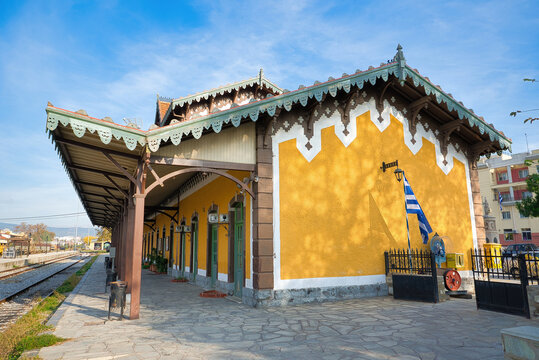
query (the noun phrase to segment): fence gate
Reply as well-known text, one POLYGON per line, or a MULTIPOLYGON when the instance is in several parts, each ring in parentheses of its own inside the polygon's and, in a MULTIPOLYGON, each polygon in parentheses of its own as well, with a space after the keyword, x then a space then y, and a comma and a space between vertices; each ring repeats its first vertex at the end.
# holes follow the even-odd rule
POLYGON ((429 251, 398 249, 385 252, 386 276, 390 275, 392 277, 393 295, 395 299, 411 300, 436 303, 439 302, 438 287, 436 265, 433 254, 429 251))
POLYGON ((530 318, 530 310, 528 302, 527 287, 529 283, 537 282, 538 264, 537 258, 533 255, 523 254, 503 256, 499 251, 481 250, 472 250, 472 266, 476 298, 477 308, 482 309, 523 316, 530 318))

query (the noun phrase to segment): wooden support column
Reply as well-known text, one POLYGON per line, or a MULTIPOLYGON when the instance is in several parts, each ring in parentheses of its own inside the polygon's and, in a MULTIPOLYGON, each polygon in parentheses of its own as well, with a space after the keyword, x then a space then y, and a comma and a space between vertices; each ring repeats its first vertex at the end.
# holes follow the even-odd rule
POLYGON ((264 148, 264 139, 266 134, 265 127, 259 122, 256 129, 256 173, 259 179, 257 183, 253 183, 253 188, 255 196, 253 203, 253 289, 273 289, 274 285, 273 270, 273 198, 272 150, 271 141, 264 148))
POLYGON ((127 232, 127 208, 128 206, 126 205, 123 212, 122 217, 121 241, 121 252, 120 256, 121 262, 121 266, 120 279, 124 281, 127 281, 126 276, 125 269, 126 271, 126 260, 127 252, 126 254, 127 232))
POLYGON ((133 259, 132 255, 133 249, 133 238, 134 216, 134 204, 133 197, 130 197, 128 201, 127 210, 126 240, 125 245, 126 262, 125 265, 125 278, 127 282, 127 287, 126 292, 131 294, 132 283, 132 275, 133 259))
POLYGON ((118 279, 121 279, 121 274, 120 276, 121 268, 121 239, 122 219, 122 215, 120 214, 117 225, 116 226, 116 261, 116 270, 118 279))
POLYGON ((129 269, 130 279, 131 300, 130 309, 130 319, 138 319, 140 315, 140 292, 141 282, 142 248, 144 221, 145 191, 146 172, 149 162, 149 150, 144 155, 143 159, 140 161, 136 177, 135 193, 132 202, 133 206, 132 217, 132 240, 130 250, 130 271, 129 269))
POLYGON ((145 201, 144 194, 137 193, 134 197, 135 203, 133 221, 134 219, 132 253, 131 272, 131 296, 130 319, 138 319, 140 310, 140 297, 141 275, 142 251, 143 230, 144 212, 144 205, 145 201))

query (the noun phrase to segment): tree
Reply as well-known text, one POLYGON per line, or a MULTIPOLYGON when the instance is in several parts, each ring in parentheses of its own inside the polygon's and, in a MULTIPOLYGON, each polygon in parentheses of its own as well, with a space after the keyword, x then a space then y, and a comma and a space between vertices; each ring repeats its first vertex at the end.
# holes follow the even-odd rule
POLYGON ((98 241, 109 242, 111 241, 111 233, 109 228, 105 227, 99 227, 96 229, 96 233, 98 241))
POLYGON ((539 217, 539 174, 533 174, 528 177, 526 181, 528 190, 534 194, 534 196, 529 198, 524 199, 519 203, 517 203, 517 207, 521 215, 529 217, 539 217))
POLYGON ((95 236, 86 236, 83 238, 84 244, 85 242, 88 246, 90 245, 92 240, 98 238, 95 236))
MULTIPOLYGON (((534 112, 539 111, 539 109, 529 109, 527 110, 517 110, 510 113, 510 116, 516 117, 518 113, 534 112)), ((537 120, 539 120, 539 117, 529 117, 525 119, 524 118, 524 123, 528 122, 532 123, 537 120)), ((536 79, 527 78, 523 79, 524 82, 528 82, 535 83, 536 81, 536 79)))
POLYGON ((21 224, 16 226, 15 229, 16 232, 22 232, 28 235, 31 235, 31 242, 39 242, 37 243, 45 242, 49 242, 53 240, 56 234, 47 230, 47 225, 42 223, 38 224, 29 224, 22 222, 21 224))

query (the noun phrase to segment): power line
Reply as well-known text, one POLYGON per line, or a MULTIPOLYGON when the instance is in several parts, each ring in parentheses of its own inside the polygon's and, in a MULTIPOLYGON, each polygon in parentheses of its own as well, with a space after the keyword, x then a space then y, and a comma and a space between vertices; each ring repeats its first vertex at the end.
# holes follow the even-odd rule
POLYGON ((4 218, 0 218, 0 221, 7 221, 20 220, 41 219, 51 219, 63 217, 73 217, 87 214, 84 212, 79 212, 75 213, 55 214, 39 216, 21 217, 4 218))

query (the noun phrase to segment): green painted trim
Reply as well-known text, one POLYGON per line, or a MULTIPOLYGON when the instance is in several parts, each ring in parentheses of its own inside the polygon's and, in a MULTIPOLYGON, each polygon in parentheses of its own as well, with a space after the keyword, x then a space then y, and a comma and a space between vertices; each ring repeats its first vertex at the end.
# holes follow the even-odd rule
POLYGON ((65 127, 70 126, 77 137, 82 138, 87 131, 93 134, 97 132, 101 141, 105 144, 109 144, 113 137, 119 140, 123 139, 126 146, 129 150, 134 150, 139 143, 143 147, 146 143, 146 135, 145 131, 124 126, 98 119, 52 107, 46 107, 47 119, 47 129, 51 132, 55 130, 60 122, 65 127))
POLYGON ((465 107, 462 103, 458 102, 453 98, 426 79, 424 77, 408 66, 405 66, 405 72, 406 76, 411 78, 414 86, 423 86, 425 90, 426 95, 434 95, 438 104, 445 103, 447 106, 449 111, 456 111, 458 115, 459 119, 467 118, 470 127, 478 127, 479 131, 481 135, 487 132, 491 141, 495 141, 499 142, 501 147, 510 150, 511 148, 511 141, 492 127, 470 110, 465 107))
POLYGON ((511 141, 499 133, 466 108, 406 65, 394 62, 383 66, 315 85, 247 104, 237 108, 233 108, 188 121, 150 130, 147 137, 150 150, 157 151, 161 141, 165 142, 170 139, 174 145, 178 145, 183 137, 191 134, 196 139, 200 138, 203 131, 212 128, 216 133, 220 132, 223 124, 232 123, 236 128, 240 124, 242 119, 249 117, 253 121, 257 121, 259 114, 265 112, 271 116, 275 113, 276 108, 283 108, 289 111, 293 104, 299 103, 303 106, 307 105, 308 100, 313 97, 320 101, 325 93, 335 97, 338 90, 342 89, 348 93, 354 84, 361 90, 366 82, 374 85, 379 78, 386 82, 391 74, 404 81, 409 76, 416 87, 423 86, 427 95, 433 94, 438 103, 446 102, 450 111, 455 110, 461 119, 466 118, 471 126, 477 126, 481 134, 488 132, 491 141, 498 141, 502 149, 511 149, 511 141))
MULTIPOLYGON (((109 124, 99 120, 68 112, 63 113, 55 109, 46 108, 50 118, 47 123, 49 130, 54 130, 59 120, 65 127, 70 122, 76 135, 82 137, 87 128, 91 133, 97 131, 103 143, 107 144, 113 135, 118 139, 123 138, 128 148, 132 150, 136 147, 137 142, 143 146, 146 142, 152 152, 159 150, 160 143, 170 140, 174 145, 178 145, 183 137, 191 135, 196 139, 200 138, 204 130, 213 129, 214 133, 219 133, 223 125, 231 123, 235 127, 239 126, 242 120, 248 118, 256 122, 261 113, 266 113, 270 116, 274 115, 277 108, 283 108, 289 112, 294 104, 307 105, 309 99, 314 98, 320 102, 325 94, 335 97, 340 89, 348 93, 355 84, 361 90, 366 83, 375 84, 380 79, 386 82, 391 74, 403 81, 409 76, 415 87, 424 87, 426 95, 433 95, 439 104, 445 103, 449 111, 456 111, 460 119, 466 118, 471 127, 477 127, 480 134, 488 133, 490 140, 499 143, 502 149, 511 150, 511 141, 482 120, 465 107, 408 66, 402 58, 377 68, 373 68, 337 79, 330 79, 329 81, 267 98, 184 122, 173 124, 143 132, 139 130, 120 127, 116 124, 109 124)), ((258 77, 242 82, 230 85, 230 88, 243 84, 258 82, 258 77)), ((192 101, 198 96, 209 96, 212 92, 208 92, 203 95, 194 95, 190 98, 182 98, 182 102, 192 101)), ((227 87, 223 87, 213 92, 226 92, 227 87)))
MULTIPOLYGON (((259 77, 249 79, 245 80, 217 88, 172 100, 172 104, 175 106, 182 106, 187 103, 189 104, 218 95, 223 95, 227 92, 240 88, 244 88, 250 86, 260 83, 259 77)), ((274 91, 279 94, 283 92, 283 90, 265 78, 262 78, 262 83, 274 91)))

